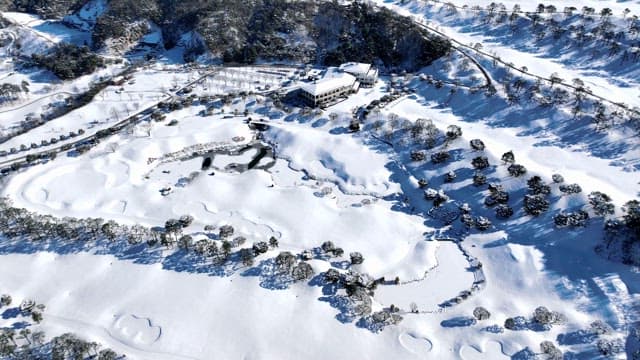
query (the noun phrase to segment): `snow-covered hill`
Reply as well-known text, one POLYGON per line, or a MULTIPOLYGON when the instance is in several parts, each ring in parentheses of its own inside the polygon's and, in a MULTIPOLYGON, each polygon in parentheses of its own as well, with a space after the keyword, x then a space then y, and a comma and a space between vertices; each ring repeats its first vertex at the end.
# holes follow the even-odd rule
MULTIPOLYGON (((0 226, 0 293, 10 293, 14 299, 0 318, 1 330, 26 328, 45 331, 49 339, 70 331, 134 359, 296 359, 305 358, 430 359, 633 358, 640 356, 640 274, 640 244, 623 224, 615 236, 610 232, 612 220, 623 221, 640 193, 638 123, 637 65, 623 53, 592 52, 613 42, 595 37, 580 47, 575 41, 575 27, 583 23, 590 34, 602 20, 600 8, 611 7, 611 28, 626 32, 615 41, 631 49, 636 46, 627 18, 640 11, 639 2, 554 2, 559 12, 576 5, 575 15, 542 13, 537 21, 567 29, 558 39, 530 24, 535 5, 521 3, 511 22, 498 20, 500 8, 488 9, 489 1, 443 3, 381 0, 376 2, 450 38, 454 47, 450 54, 415 73, 382 75, 376 84, 324 109, 309 109, 277 93, 296 88, 308 68, 292 66, 198 67, 175 65, 170 53, 156 63, 133 68, 126 78, 119 75, 128 65, 102 70, 119 84, 106 87, 87 105, 1 143, 0 168, 8 169, 0 181, 0 226), (30 320, 16 307, 25 298, 47 305, 40 323, 30 320), (35 159, 15 172, 11 166, 35 151, 52 152, 64 144, 71 146, 53 158, 35 159), (76 150, 77 136, 45 144, 40 142, 82 128, 87 141, 76 150), (584 5, 594 6, 593 23, 578 15, 584 5)), ((95 75, 60 84, 56 90, 44 87, 50 77, 8 66, 2 81, 31 79, 33 92, 0 112, 0 126, 9 129, 61 92, 82 92, 95 75)), ((80 29, 91 26, 105 4, 92 0, 72 20, 80 29)), ((505 13, 508 19, 517 1, 507 1, 505 13)), ((34 346, 29 335, 14 342, 34 346)), ((15 13, 12 20, 31 26, 15 13)))

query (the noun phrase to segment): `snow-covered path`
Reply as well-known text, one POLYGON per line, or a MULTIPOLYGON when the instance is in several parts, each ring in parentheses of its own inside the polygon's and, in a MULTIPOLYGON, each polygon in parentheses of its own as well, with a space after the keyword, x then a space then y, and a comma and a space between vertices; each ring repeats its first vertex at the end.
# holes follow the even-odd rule
MULTIPOLYGON (((622 103, 632 106, 640 106, 640 81, 621 76, 614 76, 602 73, 595 73, 591 70, 572 67, 545 53, 528 52, 498 43, 491 37, 484 34, 465 31, 463 26, 450 26, 439 20, 439 16, 432 16, 427 7, 422 1, 413 0, 403 5, 396 1, 384 0, 373 0, 377 5, 386 7, 400 14, 413 18, 416 22, 436 29, 448 37, 462 44, 482 44, 481 53, 494 54, 507 63, 513 63, 516 69, 526 67, 529 73, 545 78, 549 78, 554 73, 560 74, 566 83, 570 83, 571 79, 578 78, 583 80, 586 86, 590 87, 593 94, 613 102, 622 103)), ((488 64, 492 63, 489 58, 475 53, 476 59, 483 61, 488 64)), ((474 55, 474 51, 469 51, 470 55, 474 55)), ((488 65, 484 69, 491 69, 488 65)))

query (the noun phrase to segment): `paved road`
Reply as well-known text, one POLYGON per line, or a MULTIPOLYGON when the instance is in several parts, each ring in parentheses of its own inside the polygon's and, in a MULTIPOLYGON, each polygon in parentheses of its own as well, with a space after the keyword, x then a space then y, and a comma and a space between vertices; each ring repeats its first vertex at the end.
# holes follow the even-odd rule
MULTIPOLYGON (((468 53, 474 53, 491 60, 522 74, 531 77, 551 83, 553 79, 535 74, 514 65, 482 50, 463 43, 428 25, 424 24, 412 18, 413 23, 418 26, 434 33, 450 41, 453 48, 459 51, 475 63, 487 80, 487 84, 491 84, 488 73, 480 63, 468 53)), ((597 99, 601 101, 630 112, 640 116, 640 110, 633 109, 619 102, 609 99, 563 81, 556 81, 555 85, 564 87, 574 91, 578 90, 583 92, 587 96, 597 99)))
MULTIPOLYGON (((219 71, 219 67, 214 69, 209 71, 166 96, 154 103, 142 109, 141 109, 109 127, 101 130, 119 130, 126 126, 141 120, 137 116, 156 107, 161 102, 168 100, 185 89, 192 86, 208 76, 213 75, 219 71)), ((0 162, 0 168, 5 168, 10 166, 15 163, 21 163, 26 162, 27 156, 32 155, 38 156, 53 153, 51 152, 59 153, 65 151, 62 148, 69 145, 74 146, 97 138, 96 136, 97 130, 96 133, 89 134, 83 137, 74 139, 73 141, 61 143, 56 147, 40 151, 26 153, 19 157, 8 159, 0 162)))
POLYGON ((59 91, 61 92, 57 92, 46 95, 38 98, 27 103, 22 104, 16 107, 10 109, 0 110, 0 114, 15 111, 23 108, 45 99, 53 97, 59 95, 74 96, 79 95, 78 93, 74 93, 66 91, 59 91))

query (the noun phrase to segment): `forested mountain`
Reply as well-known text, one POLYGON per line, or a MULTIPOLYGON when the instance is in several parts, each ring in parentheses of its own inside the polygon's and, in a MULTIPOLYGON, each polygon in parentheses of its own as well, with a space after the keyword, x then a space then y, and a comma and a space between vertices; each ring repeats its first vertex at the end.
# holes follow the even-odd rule
MULTIPOLYGON (((285 60, 331 64, 347 61, 373 62, 393 68, 413 69, 428 64, 448 51, 449 45, 445 41, 432 37, 425 31, 404 18, 387 10, 379 10, 367 5, 356 3, 344 6, 334 2, 271 0, 187 0, 183 1, 167 0, 107 0, 105 8, 99 14, 92 28, 93 50, 108 46, 111 40, 126 38, 127 42, 135 41, 144 35, 149 28, 146 24, 153 23, 160 27, 165 48, 174 48, 185 34, 196 34, 196 40, 187 45, 186 60, 190 60, 207 50, 226 62, 251 63, 258 59, 285 60)), ((83 0, 15 0, 3 6, 8 9, 37 13, 45 17, 59 18, 76 12, 91 1, 83 0)))
POLYGON ((86 0, 0 0, 0 6, 3 10, 7 10, 25 12, 37 14, 47 18, 58 18, 70 12, 79 9, 83 4, 87 2, 86 0))

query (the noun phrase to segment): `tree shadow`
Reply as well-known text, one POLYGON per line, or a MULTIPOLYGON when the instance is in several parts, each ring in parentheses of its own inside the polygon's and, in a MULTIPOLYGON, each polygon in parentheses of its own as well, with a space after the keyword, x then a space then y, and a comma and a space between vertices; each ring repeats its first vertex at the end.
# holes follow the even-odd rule
POLYGON ((477 322, 475 318, 466 316, 458 316, 460 317, 455 317, 450 319, 444 320, 439 324, 443 327, 449 328, 460 327, 468 327, 476 324, 477 322))
POLYGON ((21 312, 19 308, 18 307, 15 307, 7 309, 1 314, 2 318, 6 320, 16 318, 21 315, 21 312))
POLYGON ((351 301, 348 296, 344 295, 333 295, 329 296, 325 296, 318 298, 319 301, 328 303, 334 309, 338 310, 338 314, 334 317, 343 324, 352 323, 358 316, 353 313, 353 305, 351 301))

